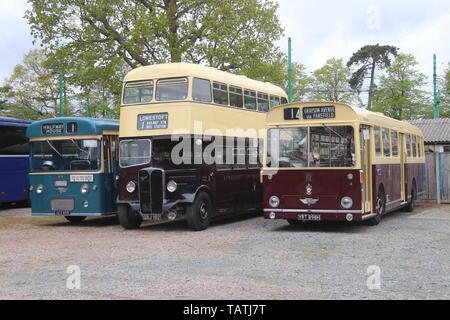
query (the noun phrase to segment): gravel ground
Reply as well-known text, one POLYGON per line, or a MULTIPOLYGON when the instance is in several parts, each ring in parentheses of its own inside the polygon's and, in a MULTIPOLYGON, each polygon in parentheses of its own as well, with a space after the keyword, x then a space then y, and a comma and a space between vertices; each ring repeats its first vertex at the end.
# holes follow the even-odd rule
POLYGON ((249 215, 217 221, 206 232, 190 232, 184 222, 147 225, 136 231, 124 231, 114 218, 89 219, 82 224, 73 225, 60 218, 31 217, 29 208, 3 207, 0 211, 0 299, 311 299, 450 299, 450 206, 423 206, 414 213, 399 212, 388 215, 378 227, 341 223, 312 223, 293 228, 283 221, 267 221, 256 215, 249 215), (81 273, 81 290, 70 290, 66 288, 67 268, 72 265, 80 266, 81 273), (381 290, 369 290, 367 286, 367 268, 374 265, 381 269, 381 290))

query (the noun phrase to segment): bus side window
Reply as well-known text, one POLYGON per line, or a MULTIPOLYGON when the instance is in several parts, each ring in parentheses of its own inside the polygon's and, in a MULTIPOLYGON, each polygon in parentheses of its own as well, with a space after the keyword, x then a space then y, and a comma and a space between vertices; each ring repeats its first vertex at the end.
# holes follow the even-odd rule
POLYGON ((375 143, 376 156, 379 157, 381 156, 381 143, 380 128, 378 127, 374 127, 374 131, 375 143))
POLYGON ((392 152, 392 156, 394 157, 398 157, 398 132, 392 131, 391 130, 391 134, 392 152))
POLYGON ((214 103, 228 106, 229 104, 228 87, 226 84, 218 82, 213 82, 213 93, 214 103))
POLYGON ((383 145, 383 153, 385 157, 390 157, 391 155, 391 146, 389 134, 389 130, 384 128, 382 129, 383 145))
POLYGON ((281 104, 283 105, 288 103, 287 99, 285 97, 281 97, 281 104))
POLYGON ((244 103, 245 109, 251 110, 255 110, 257 109, 256 96, 256 91, 244 89, 244 103))
POLYGON ((269 109, 269 95, 264 93, 258 93, 258 110, 263 112, 267 112, 269 109))
POLYGON ((272 108, 280 105, 280 97, 278 96, 271 95, 270 98, 270 107, 272 108))
POLYGON ((417 156, 417 138, 414 134, 413 139, 413 146, 412 144, 413 152, 413 157, 416 158, 417 156))
POLYGON ((194 78, 193 81, 192 96, 194 101, 210 103, 212 102, 212 98, 211 85, 210 81, 205 79, 194 78))
POLYGON ((406 145, 407 153, 407 157, 411 157, 411 135, 408 134, 406 137, 406 145))
POLYGON ((243 99, 242 88, 241 88, 230 86, 229 89, 230 95, 229 93, 230 99, 230 106, 234 107, 243 108, 243 99))

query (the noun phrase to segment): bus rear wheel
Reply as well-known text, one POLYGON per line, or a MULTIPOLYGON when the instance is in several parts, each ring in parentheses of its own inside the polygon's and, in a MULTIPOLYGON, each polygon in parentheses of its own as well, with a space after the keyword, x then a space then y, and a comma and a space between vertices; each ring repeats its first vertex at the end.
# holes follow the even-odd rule
POLYGON ((379 225, 386 210, 386 200, 383 188, 381 186, 377 194, 376 211, 376 216, 368 221, 369 226, 375 226, 379 225))
POLYGON ((75 223, 79 223, 83 222, 86 218, 86 216, 66 216, 65 218, 70 222, 75 223))
POLYGON ((186 211, 186 216, 189 227, 194 231, 202 231, 208 228, 210 224, 212 213, 213 215, 213 208, 212 201, 209 195, 204 192, 200 192, 193 203, 187 206, 186 211))
POLYGON ((416 185, 414 183, 411 193, 411 203, 410 201, 406 207, 405 206, 405 211, 408 212, 413 212, 415 208, 415 204, 417 197, 416 185))
POLYGON ((126 205, 119 205, 118 208, 118 212, 117 214, 119 222, 123 228, 129 230, 138 229, 142 223, 142 219, 140 215, 136 212, 126 205))

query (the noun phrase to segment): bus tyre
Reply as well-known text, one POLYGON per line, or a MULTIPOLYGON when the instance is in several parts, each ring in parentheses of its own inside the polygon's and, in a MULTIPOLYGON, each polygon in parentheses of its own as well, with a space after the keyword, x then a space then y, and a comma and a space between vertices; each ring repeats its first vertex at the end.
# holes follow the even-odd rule
POLYGON ((381 186, 377 194, 376 211, 376 216, 368 221, 369 226, 375 226, 379 225, 386 210, 386 200, 383 188, 381 186))
POLYGON ((413 188, 411 192, 411 203, 410 201, 406 207, 405 206, 405 211, 408 212, 413 212, 415 208, 415 204, 417 197, 416 185, 414 184, 413 188))
POLYGON ((123 228, 129 230, 138 229, 142 223, 142 219, 140 215, 136 212, 132 210, 126 205, 119 205, 118 208, 118 212, 117 214, 119 222, 123 228))
POLYGON ((213 212, 213 207, 211 199, 209 195, 204 192, 200 192, 193 203, 187 206, 186 211, 186 216, 189 227, 194 231, 202 231, 208 228, 211 220, 211 216, 213 212))
POLYGON ((65 218, 72 223, 79 223, 83 222, 86 218, 86 216, 66 216, 65 218))

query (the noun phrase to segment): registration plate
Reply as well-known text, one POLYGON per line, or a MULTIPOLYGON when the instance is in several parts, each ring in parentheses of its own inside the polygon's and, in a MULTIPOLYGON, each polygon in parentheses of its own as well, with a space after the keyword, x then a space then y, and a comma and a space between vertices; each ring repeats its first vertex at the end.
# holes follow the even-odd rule
POLYGON ((147 221, 157 221, 162 220, 162 214, 142 214, 143 219, 147 221))
POLYGON ((66 210, 57 210, 56 212, 55 210, 55 215, 58 216, 69 216, 71 212, 66 210))
POLYGON ((297 218, 298 218, 299 221, 321 221, 321 215, 317 214, 299 214, 297 218))

